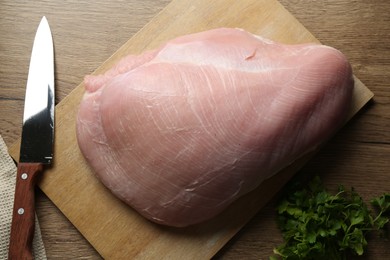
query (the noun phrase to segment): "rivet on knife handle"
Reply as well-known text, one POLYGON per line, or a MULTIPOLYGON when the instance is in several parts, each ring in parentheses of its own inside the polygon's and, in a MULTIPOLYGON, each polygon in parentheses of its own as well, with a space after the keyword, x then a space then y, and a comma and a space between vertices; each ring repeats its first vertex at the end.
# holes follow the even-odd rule
POLYGON ((32 250, 32 240, 34 235, 35 219, 35 200, 34 189, 37 178, 43 167, 42 163, 19 163, 18 168, 16 181, 15 194, 11 232, 9 250, 9 260, 18 259, 33 259, 32 250))
POLYGON ((27 82, 24 108, 22 132, 19 161, 16 181, 15 196, 9 251, 9 259, 32 259, 32 242, 34 234, 35 216, 35 206, 34 189, 38 175, 43 169, 43 165, 47 165, 52 163, 53 158, 55 94, 54 79, 54 54, 53 41, 50 28, 46 17, 43 17, 39 25, 34 39, 27 82))

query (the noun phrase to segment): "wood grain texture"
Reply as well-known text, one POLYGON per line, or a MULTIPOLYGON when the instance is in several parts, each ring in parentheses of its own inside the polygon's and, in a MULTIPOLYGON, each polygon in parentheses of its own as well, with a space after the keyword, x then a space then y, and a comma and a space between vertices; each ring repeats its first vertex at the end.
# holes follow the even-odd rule
MULTIPOLYGON (((54 147, 56 159, 50 172, 45 175, 39 185, 46 194, 105 259, 135 258, 140 259, 180 259, 184 257, 191 259, 210 259, 262 207, 272 198, 275 194, 312 155, 306 156, 278 174, 261 184, 259 188, 234 203, 223 213, 207 222, 187 228, 176 229, 158 226, 139 216, 136 212, 113 196, 96 178, 79 151, 76 139, 75 126, 78 107, 84 92, 84 87, 82 83, 56 107, 56 134, 57 138, 54 147)), ((238 27, 259 35, 284 43, 296 43, 318 42, 312 34, 308 31, 277 1, 263 0, 247 0, 238 2, 234 0, 222 0, 210 2, 206 0, 189 1, 177 0, 172 2, 98 68, 94 73, 103 73, 128 54, 137 54, 149 49, 155 48, 167 41, 178 36, 218 27, 238 27)), ((371 92, 356 78, 352 104, 349 113, 349 118, 356 114, 372 96, 371 92)), ((11 155, 17 158, 18 145, 10 147, 11 155)))
MULTIPOLYGON (((390 8, 390 4, 385 1, 363 1, 335 0, 321 1, 279 1, 302 22, 322 43, 334 46, 347 54, 354 68, 355 74, 377 94, 374 101, 347 125, 301 172, 305 176, 318 172, 329 187, 342 183, 346 185, 354 185, 364 198, 388 190, 389 148, 390 139, 389 128, 389 92, 387 80, 390 65, 389 56, 390 33, 388 12, 390 8)), ((0 70, 0 130, 8 145, 12 143, 19 137, 25 82, 33 35, 40 17, 44 14, 48 17, 51 27, 55 26, 57 89, 61 89, 57 94, 57 101, 61 100, 81 82, 83 75, 91 72, 166 5, 169 1, 95 1, 89 4, 84 2, 72 1, 31 2, 3 1, 0 10, 0 52, 1 63, 0 70)), ((93 249, 51 203, 39 192, 38 199, 38 212, 49 259, 74 259, 81 258, 98 259, 99 257, 93 249)), ((282 240, 275 224, 274 201, 261 210, 252 221, 220 252, 216 258, 235 259, 239 258, 254 259, 267 259, 273 247, 282 240)), ((386 259, 390 253, 386 244, 375 238, 369 249, 368 259, 386 259)))
POLYGON ((17 168, 16 181, 15 194, 13 210, 9 248, 9 252, 8 256, 9 260, 26 259, 33 259, 32 244, 34 235, 35 225, 35 186, 41 172, 42 174, 43 164, 39 163, 19 163, 17 168))

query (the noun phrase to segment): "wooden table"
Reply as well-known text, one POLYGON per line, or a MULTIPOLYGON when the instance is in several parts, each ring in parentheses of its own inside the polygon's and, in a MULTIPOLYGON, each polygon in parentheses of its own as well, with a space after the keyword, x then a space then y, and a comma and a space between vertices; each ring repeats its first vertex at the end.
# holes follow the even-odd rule
MULTIPOLYGON (((369 104, 330 141, 324 148, 298 175, 303 177, 318 173, 330 189, 335 189, 338 184, 355 187, 365 200, 385 192, 390 192, 390 20, 390 2, 381 0, 324 0, 320 1, 304 0, 281 0, 279 1, 323 43, 338 48, 347 55, 358 78, 375 93, 374 101, 369 104)), ((20 136, 25 88, 33 38, 41 16, 46 15, 52 28, 55 44, 56 70, 56 103, 60 101, 83 80, 83 76, 93 71, 163 8, 168 4, 170 0, 60 1, 18 1, 2 0, 0 7, 0 133, 9 146, 20 136)), ((37 209, 48 259, 101 259, 98 254, 42 192, 37 191, 37 209)), ((216 258, 231 259, 267 259, 273 250, 282 240, 275 221, 276 198, 255 216, 253 220, 222 249, 216 258)), ((388 259, 390 255, 390 247, 388 243, 373 236, 365 259, 388 259)))

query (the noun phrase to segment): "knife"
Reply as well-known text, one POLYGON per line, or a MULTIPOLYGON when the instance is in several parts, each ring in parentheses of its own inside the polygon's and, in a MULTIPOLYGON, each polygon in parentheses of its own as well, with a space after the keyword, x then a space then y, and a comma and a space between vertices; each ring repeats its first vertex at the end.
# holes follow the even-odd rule
POLYGON ((54 83, 54 54, 52 36, 46 17, 43 17, 40 23, 35 36, 31 57, 26 89, 19 163, 17 169, 15 193, 14 204, 9 247, 9 259, 33 259, 32 250, 32 242, 34 234, 35 220, 35 198, 34 190, 37 179, 43 170, 45 165, 51 164, 53 156, 54 128, 54 107, 55 102, 54 83))

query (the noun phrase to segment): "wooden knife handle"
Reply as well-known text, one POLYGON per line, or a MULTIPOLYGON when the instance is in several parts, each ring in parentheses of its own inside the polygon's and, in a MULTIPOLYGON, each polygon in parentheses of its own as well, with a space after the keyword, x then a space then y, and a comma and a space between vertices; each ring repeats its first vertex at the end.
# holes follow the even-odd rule
POLYGON ((34 190, 37 178, 40 172, 42 172, 43 166, 41 163, 19 163, 18 166, 16 181, 14 205, 9 248, 9 260, 24 259, 33 259, 32 250, 32 242, 34 234, 35 222, 35 195, 34 190))

